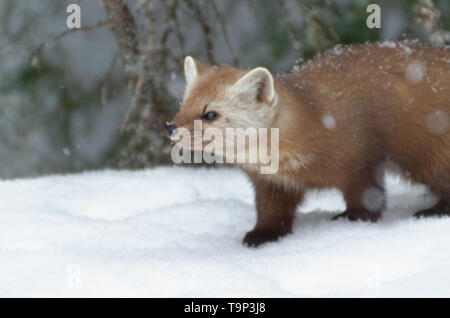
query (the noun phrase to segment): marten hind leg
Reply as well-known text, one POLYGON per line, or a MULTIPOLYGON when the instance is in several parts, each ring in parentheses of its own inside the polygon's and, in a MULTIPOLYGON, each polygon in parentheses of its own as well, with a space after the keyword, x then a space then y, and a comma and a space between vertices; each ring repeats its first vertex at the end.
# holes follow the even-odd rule
POLYGON ((450 170, 440 171, 440 173, 436 172, 430 176, 424 175, 428 177, 428 180, 423 180, 423 183, 427 184, 432 192, 438 196, 439 200, 435 205, 430 208, 419 211, 414 214, 415 218, 427 217, 431 217, 450 216, 450 170))
POLYGON ((333 217, 333 221, 343 217, 347 218, 351 221, 359 221, 357 220, 376 222, 381 218, 381 212, 385 207, 385 196, 384 187, 377 182, 375 177, 373 174, 369 174, 365 177, 359 177, 352 183, 342 190, 347 206, 346 211, 333 217))
POLYGON ((257 222, 253 230, 247 233, 243 239, 243 243, 251 247, 256 247, 266 242, 275 241, 287 234, 291 233, 296 208, 303 196, 303 192, 270 183, 263 181, 254 180, 256 196, 257 222))
POLYGON ((432 207, 431 208, 422 210, 415 213, 414 215, 416 218, 429 217, 433 217, 450 216, 450 201, 449 201, 445 199, 441 199, 439 202, 432 207))

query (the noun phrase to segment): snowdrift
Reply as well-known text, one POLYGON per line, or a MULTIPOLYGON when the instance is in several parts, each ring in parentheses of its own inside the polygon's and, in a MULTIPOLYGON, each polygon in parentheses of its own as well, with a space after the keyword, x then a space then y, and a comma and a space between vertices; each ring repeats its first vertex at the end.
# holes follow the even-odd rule
POLYGON ((0 182, 0 297, 20 296, 95 297, 99 296, 140 297, 248 297, 373 296, 377 297, 404 296, 450 296, 450 218, 416 220, 411 217, 414 211, 431 205, 433 200, 422 186, 409 184, 396 177, 387 176, 388 207, 378 224, 353 223, 346 220, 330 221, 333 215, 346 208, 339 192, 334 190, 309 194, 305 203, 298 208, 294 234, 256 249, 247 248, 241 244, 242 236, 253 227, 255 220, 252 187, 241 171, 229 169, 195 169, 174 167, 134 172, 106 171, 0 182))

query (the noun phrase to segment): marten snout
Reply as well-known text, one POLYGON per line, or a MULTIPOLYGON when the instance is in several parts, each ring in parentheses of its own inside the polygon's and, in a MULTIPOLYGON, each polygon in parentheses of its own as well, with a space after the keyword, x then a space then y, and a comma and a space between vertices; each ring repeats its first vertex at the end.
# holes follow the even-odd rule
POLYGON ((171 137, 173 133, 177 127, 175 125, 168 123, 166 123, 166 132, 169 138, 170 137, 171 137))

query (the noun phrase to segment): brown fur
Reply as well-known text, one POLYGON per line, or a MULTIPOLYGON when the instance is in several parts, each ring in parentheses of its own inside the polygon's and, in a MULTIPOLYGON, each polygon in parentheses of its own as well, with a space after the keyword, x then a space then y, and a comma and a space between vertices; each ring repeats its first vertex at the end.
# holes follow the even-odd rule
MULTIPOLYGON (((254 247, 271 240, 275 240, 291 231, 296 206, 301 202, 305 189, 333 187, 342 190, 348 209, 341 215, 353 220, 377 221, 384 204, 370 212, 362 201, 366 189, 374 189, 383 196, 383 185, 380 176, 386 162, 394 162, 411 180, 428 185, 431 191, 440 198, 440 202, 429 210, 421 211, 418 216, 450 214, 450 132, 448 128, 438 134, 431 132, 429 125, 437 125, 433 115, 437 110, 450 120, 450 48, 429 48, 418 45, 397 42, 394 49, 391 45, 370 44, 337 49, 306 63, 296 72, 274 78, 275 90, 278 96, 277 111, 271 126, 280 128, 280 166, 277 175, 260 175, 259 171, 248 165, 242 165, 242 169, 248 174, 255 187, 256 194, 257 222, 255 228, 245 236, 244 243, 254 247), (405 77, 405 68, 415 60, 425 66, 424 77, 417 83, 405 77), (332 129, 325 127, 322 121, 327 114, 334 119, 336 127, 332 129), (300 154, 310 159, 299 169, 297 159, 300 154)), ((199 118, 200 106, 212 100, 222 98, 224 88, 239 79, 247 70, 224 67, 209 68, 202 65, 203 70, 174 121, 175 125, 189 128, 191 120, 199 118)))

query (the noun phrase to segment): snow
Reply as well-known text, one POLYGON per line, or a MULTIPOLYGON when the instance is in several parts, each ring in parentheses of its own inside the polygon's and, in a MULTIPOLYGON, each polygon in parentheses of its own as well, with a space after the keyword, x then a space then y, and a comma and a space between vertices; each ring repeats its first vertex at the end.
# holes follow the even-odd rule
POLYGON ((0 181, 0 296, 56 296, 60 297, 83 296, 143 296, 166 297, 271 296, 277 297, 306 296, 382 296, 450 296, 450 234, 450 218, 414 220, 412 213, 433 203, 424 186, 408 184, 397 177, 387 176, 388 206, 380 223, 372 224, 344 220, 330 221, 331 217, 346 207, 337 190, 309 194, 305 204, 299 208, 293 234, 278 241, 253 250, 241 244, 242 236, 254 226, 255 218, 252 188, 242 172, 232 169, 198 169, 175 167, 132 172, 103 171, 64 176, 52 176, 33 179, 0 181))
POLYGON ((403 49, 405 54, 407 55, 411 55, 412 53, 412 49, 406 45, 400 42, 399 44, 402 49, 403 49))
POLYGON ((396 42, 389 40, 385 40, 387 41, 379 42, 379 47, 384 48, 389 48, 393 49, 396 48, 396 42))
POLYGON ((344 49, 342 45, 336 45, 336 46, 332 48, 334 49, 332 49, 334 54, 339 56, 340 55, 344 52, 344 49))

